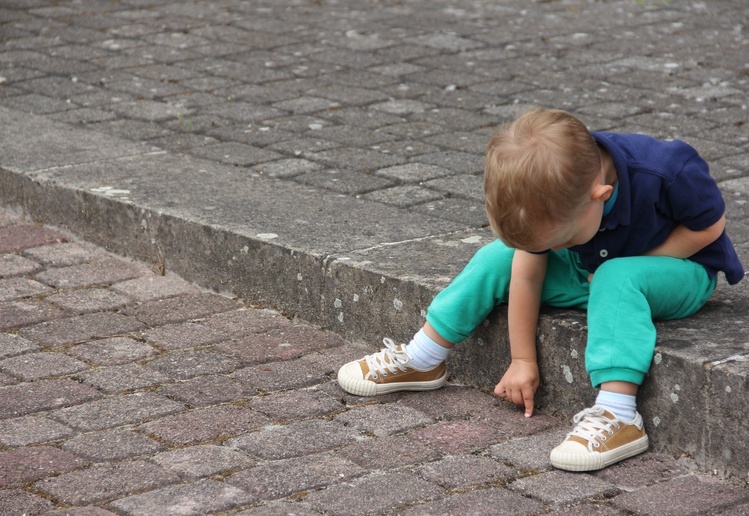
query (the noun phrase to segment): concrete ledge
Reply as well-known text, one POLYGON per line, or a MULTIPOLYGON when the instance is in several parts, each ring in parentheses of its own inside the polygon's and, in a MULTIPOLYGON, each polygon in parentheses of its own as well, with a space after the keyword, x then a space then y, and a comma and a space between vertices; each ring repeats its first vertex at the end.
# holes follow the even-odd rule
MULTIPOLYGON (((140 145, 0 108, 0 117, 7 122, 0 129, 0 201, 39 222, 60 227, 115 252, 148 262, 165 262, 168 269, 197 284, 278 309, 334 331, 368 349, 375 349, 384 335, 406 340, 423 322, 424 311, 435 293, 445 286, 481 245, 491 240, 489 231, 269 178, 248 176, 245 169, 170 154, 140 145)), ((702 312, 690 319, 659 324, 660 335, 653 368, 642 390, 641 406, 655 450, 675 454, 689 453, 702 468, 717 469, 746 480, 749 434, 744 421, 749 353, 749 286, 721 287, 702 312)), ((595 394, 584 371, 585 317, 581 311, 545 310, 539 325, 539 354, 544 382, 537 401, 543 410, 568 417, 591 403, 595 394)), ((505 309, 499 308, 464 346, 454 353, 449 364, 453 381, 490 391, 509 363, 505 309)))

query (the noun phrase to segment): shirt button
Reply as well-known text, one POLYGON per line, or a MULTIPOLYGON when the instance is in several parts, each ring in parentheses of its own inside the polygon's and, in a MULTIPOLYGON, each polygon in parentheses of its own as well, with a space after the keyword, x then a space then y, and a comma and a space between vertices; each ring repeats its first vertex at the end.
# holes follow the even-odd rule
POLYGON ((608 256, 608 251, 606 249, 602 249, 599 253, 600 257, 605 258, 608 256))

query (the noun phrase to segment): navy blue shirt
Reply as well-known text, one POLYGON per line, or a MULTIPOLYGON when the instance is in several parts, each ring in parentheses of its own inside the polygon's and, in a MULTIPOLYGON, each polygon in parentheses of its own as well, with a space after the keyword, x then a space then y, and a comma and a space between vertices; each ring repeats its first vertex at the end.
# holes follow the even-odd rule
MULTIPOLYGON (((603 216, 599 232, 587 243, 569 248, 579 255, 583 266, 592 273, 605 261, 615 258, 641 255, 664 242, 677 225, 682 224, 692 231, 704 230, 720 220, 725 210, 725 203, 716 182, 709 174, 709 166, 692 147, 681 141, 665 142, 644 135, 592 132, 593 137, 611 155, 618 177, 618 195, 610 212, 603 216)), ((724 231, 717 240, 689 258, 703 265, 712 278, 721 270, 730 284, 738 283, 744 276, 744 271, 733 245, 724 231)))

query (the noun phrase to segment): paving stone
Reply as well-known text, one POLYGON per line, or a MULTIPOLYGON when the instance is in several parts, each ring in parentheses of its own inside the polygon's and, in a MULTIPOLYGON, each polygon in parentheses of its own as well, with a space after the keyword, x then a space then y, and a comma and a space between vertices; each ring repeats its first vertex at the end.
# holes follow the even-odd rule
POLYGON ((107 394, 113 394, 148 388, 171 380, 169 377, 159 372, 139 364, 124 364, 97 368, 88 372, 77 374, 73 377, 83 383, 98 389, 107 394))
POLYGON ((137 432, 118 429, 114 430, 80 434, 62 443, 61 447, 66 450, 86 459, 96 462, 115 461, 159 452, 165 449, 164 445, 137 432))
MULTIPOLYGON (((199 445, 160 453, 152 457, 152 461, 179 474, 183 478, 193 480, 226 472, 232 470, 245 469, 254 466, 254 461, 242 453, 227 447, 212 445, 199 445)), ((251 490, 244 489, 251 494, 251 490)))
POLYGON ((46 297, 45 301, 74 314, 84 314, 102 311, 114 311, 122 308, 132 301, 125 297, 106 289, 95 288, 57 294, 46 297))
POLYGON ((366 504, 366 510, 371 513, 396 512, 398 508, 404 508, 417 502, 431 500, 445 495, 444 491, 435 485, 405 473, 395 472, 388 473, 374 473, 345 484, 331 486, 326 490, 310 494, 305 500, 318 510, 330 511, 334 513, 347 513, 353 507, 360 507, 366 504))
POLYGON ((326 394, 319 391, 305 389, 300 391, 291 391, 276 393, 265 396, 255 397, 249 401, 249 406, 253 409, 263 413, 277 421, 290 421, 324 416, 334 411, 343 409, 343 404, 326 394))
POLYGON ((516 478, 519 474, 516 470, 500 464, 496 461, 486 457, 471 455, 460 455, 445 458, 437 462, 433 462, 417 471, 418 475, 426 480, 438 484, 447 489, 464 489, 473 488, 484 485, 493 485, 499 482, 505 483, 516 478))
POLYGON ((40 352, 38 353, 30 353, 0 361, 0 370, 25 381, 29 381, 58 376, 63 376, 88 369, 89 365, 61 353, 49 352, 40 352))
POLYGON ((194 294, 198 292, 198 289, 187 282, 177 277, 171 276, 148 275, 120 282, 111 286, 112 290, 126 295, 138 301, 143 302, 188 294, 194 294))
POLYGON ((588 475, 583 475, 582 480, 579 474, 564 472, 555 470, 528 477, 522 478, 511 483, 508 488, 516 492, 548 503, 561 504, 567 504, 577 502, 583 499, 597 497, 610 497, 618 493, 617 486, 588 475))
POLYGON ((21 251, 30 248, 37 247, 54 243, 63 242, 67 240, 65 236, 55 231, 37 226, 23 225, 0 227, 0 254, 21 251))
POLYGON ((746 490, 723 483, 714 478, 706 477, 690 476, 667 481, 615 497, 611 502, 617 507, 629 511, 649 514, 688 515, 695 515, 718 511, 748 500, 749 494, 746 490))
POLYGON ((74 381, 61 379, 52 379, 14 385, 0 389, 0 418, 6 418, 17 417, 42 411, 84 403, 97 399, 103 396, 97 390, 74 381))
POLYGON ((55 411, 50 415, 55 419, 83 431, 90 431, 101 430, 129 424, 135 424, 143 421, 176 413, 186 410, 184 405, 170 400, 164 397, 147 392, 106 398, 75 407, 71 407, 55 411))
POLYGON ((0 489, 0 506, 5 514, 51 514, 48 512, 56 506, 50 501, 36 494, 19 489, 0 489))
POLYGON ((48 516, 115 516, 116 513, 107 510, 99 507, 88 506, 86 507, 70 507, 50 512, 44 514, 48 516))
POLYGON ((229 510, 242 505, 251 503, 256 499, 238 488, 213 480, 202 480, 197 482, 165 488, 116 500, 109 505, 114 509, 132 515, 150 516, 156 514, 178 513, 188 515, 197 515, 229 510))
POLYGON ((32 342, 12 333, 0 333, 0 359, 3 359, 14 356, 32 352, 39 351, 41 348, 32 342))
POLYGON ((390 156, 383 153, 364 149, 348 148, 340 148, 325 150, 306 156, 308 159, 322 163, 333 169, 352 170, 358 172, 369 173, 384 168, 401 164, 406 160, 395 156, 390 156))
POLYGON ((34 261, 14 254, 0 254, 0 278, 5 278, 15 276, 28 275, 33 273, 42 269, 41 265, 34 261))
POLYGON ((539 514, 545 509, 544 505, 535 500, 530 499, 502 488, 477 490, 466 493, 461 493, 439 500, 423 504, 404 510, 400 514, 411 516, 441 514, 484 514, 488 515, 496 514, 498 510, 507 514, 539 514))
POLYGON ((147 342, 151 343, 163 349, 172 350, 203 346, 225 340, 227 338, 226 334, 200 324, 188 322, 171 325, 162 326, 145 331, 143 334, 147 342))
POLYGON ((273 500, 347 481, 365 474, 366 470, 347 460, 328 454, 322 454, 269 462, 265 464, 233 474, 226 478, 226 482, 236 486, 262 500, 273 500))
POLYGON ((540 471, 550 469, 549 457, 551 450, 563 441, 570 429, 564 429, 523 438, 514 438, 503 443, 492 446, 489 450, 491 456, 501 461, 521 468, 540 471))
POLYGON ((325 452, 351 443, 360 437, 359 432, 344 427, 338 423, 320 420, 309 420, 282 426, 269 426, 257 432, 244 435, 228 440, 225 445, 245 452, 252 456, 270 460, 284 459, 325 452))
POLYGON ((594 473, 595 477, 614 484, 627 491, 631 491, 657 483, 688 475, 688 471, 686 467, 670 457, 653 453, 644 453, 630 459, 626 460, 594 473))
POLYGON ((57 321, 53 321, 22 329, 19 333, 22 337, 37 343, 45 347, 53 347, 100 338, 104 338, 116 335, 138 331, 144 327, 137 319, 116 313, 94 313, 57 321))
POLYGON ((308 172, 320 169, 322 165, 303 159, 284 159, 258 165, 252 168, 252 170, 269 177, 278 178, 290 178, 308 172))
POLYGON ((269 503, 261 505, 236 513, 236 516, 254 516, 258 515, 265 516, 288 516, 292 514, 296 516, 317 516, 319 513, 297 503, 284 501, 274 503, 269 503))
POLYGON ((184 295, 164 300, 148 301, 137 307, 125 309, 125 313, 151 326, 157 326, 188 321, 209 316, 216 313, 231 310, 237 307, 237 302, 221 296, 208 294, 196 294, 192 295, 184 295))
POLYGON ((87 461, 65 451, 49 446, 38 446, 0 452, 0 488, 6 488, 16 486, 48 476, 69 471, 86 465, 87 461))
POLYGON ((208 375, 199 377, 186 381, 163 386, 157 392, 168 397, 196 407, 200 407, 241 400, 249 396, 257 394, 256 390, 230 378, 219 375, 208 375))
POLYGON ((288 318, 284 317, 278 312, 273 310, 253 309, 241 309, 233 311, 229 311, 213 315, 202 323, 206 327, 236 339, 251 334, 256 334, 270 331, 275 330, 282 331, 278 328, 283 328, 292 325, 288 318))
POLYGON ((410 182, 415 183, 422 182, 444 176, 450 175, 454 172, 439 166, 415 162, 408 164, 380 169, 376 173, 376 175, 403 182, 410 182))
POLYGON ((28 301, 15 301, 17 302, 0 303, 0 330, 5 330, 24 327, 62 318, 66 316, 65 312, 53 307, 40 303, 28 301))
POLYGON ((273 362, 241 369, 232 374, 231 377, 262 391, 269 392, 310 387, 328 381, 329 378, 300 359, 277 362, 273 362))
POLYGON ((25 278, 9 278, 0 280, 0 302, 10 301, 52 293, 52 289, 36 281, 25 278))
POLYGON ((291 360, 311 352, 341 346, 344 342, 338 335, 308 327, 293 325, 289 325, 224 343, 219 344, 215 347, 221 351, 232 354, 248 364, 256 364, 278 360, 291 360))
POLYGON ((352 409, 337 415, 334 419, 345 425, 376 436, 382 436, 405 432, 410 429, 427 425, 435 421, 423 413, 414 409, 393 404, 376 404, 352 409))
POLYGON ((108 366, 124 364, 144 359, 152 356, 158 354, 157 350, 145 343, 126 337, 113 337, 115 338, 97 340, 73 346, 67 349, 66 353, 79 359, 95 365, 104 366, 108 366))
POLYGON ((352 461, 364 468, 371 471, 378 470, 392 470, 415 464, 433 461, 441 457, 441 453, 429 446, 414 441, 403 435, 393 435, 364 440, 348 446, 338 451, 339 455, 352 461), (392 452, 397 449, 397 453, 392 452))
POLYGON ((410 438, 433 447, 446 454, 464 453, 485 448, 489 446, 506 440, 507 436, 491 425, 469 421, 455 421, 430 426, 415 430, 409 434, 410 438))
POLYGON ((231 165, 240 166, 250 166, 284 157, 279 154, 272 151, 234 142, 225 142, 193 148, 191 152, 197 156, 210 159, 231 165))
POLYGON ((392 182, 384 178, 373 177, 365 174, 351 174, 346 171, 327 169, 304 173, 293 178, 298 183, 336 192, 352 195, 359 195, 370 191, 387 187, 392 185, 392 182))
POLYGON ((103 259, 99 261, 55 269, 50 269, 36 275, 36 280, 56 288, 65 289, 88 287, 99 285, 107 285, 142 276, 144 272, 143 268, 115 259, 103 259))
POLYGON ((82 505, 98 503, 132 493, 149 489, 153 489, 180 482, 180 477, 176 474, 151 463, 143 461, 125 461, 112 463, 98 464, 86 469, 66 473, 56 477, 46 478, 35 483, 34 488, 52 496, 66 504, 75 505, 82 505))
POLYGON ((163 418, 141 426, 139 430, 162 441, 178 445, 201 443, 212 441, 222 441, 235 436, 255 430, 269 424, 270 420, 261 414, 239 406, 231 405, 218 406, 198 409, 185 413, 163 418))
POLYGON ((185 351, 176 351, 150 361, 146 366, 172 379, 184 380, 203 375, 228 373, 238 369, 242 365, 240 361, 226 354, 210 350, 187 350, 185 351))
POLYGON ((29 416, 19 418, 0 420, 0 443, 5 446, 12 447, 27 446, 27 445, 44 443, 72 436, 74 432, 69 427, 60 424, 45 417, 29 416))

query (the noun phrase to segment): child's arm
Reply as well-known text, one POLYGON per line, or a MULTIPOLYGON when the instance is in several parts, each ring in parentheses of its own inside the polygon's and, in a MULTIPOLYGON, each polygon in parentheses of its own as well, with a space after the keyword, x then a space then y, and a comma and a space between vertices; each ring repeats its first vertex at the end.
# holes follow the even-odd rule
POLYGON ((663 243, 644 254, 651 256, 667 256, 677 258, 688 258, 719 238, 725 227, 725 214, 715 224, 701 231, 693 231, 682 225, 677 226, 669 235, 663 243))
POLYGON ((533 403, 535 392, 539 385, 540 381, 536 355, 536 333, 542 288, 546 272, 548 254, 533 254, 518 250, 513 258, 508 305, 508 321, 511 352, 511 364, 493 391, 497 396, 504 397, 519 405, 525 405, 525 417, 531 417, 534 407, 533 403))

